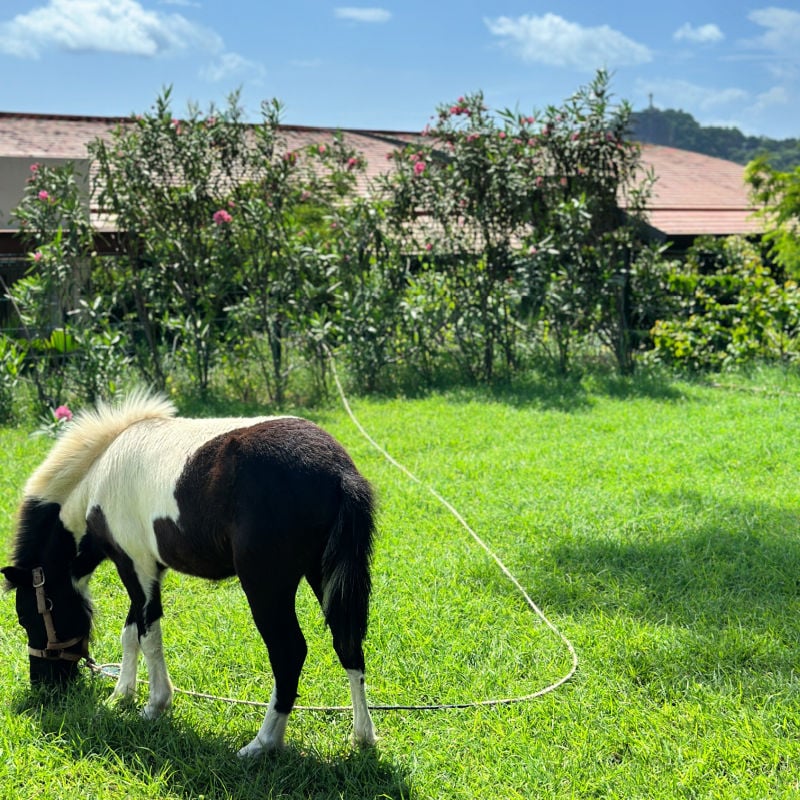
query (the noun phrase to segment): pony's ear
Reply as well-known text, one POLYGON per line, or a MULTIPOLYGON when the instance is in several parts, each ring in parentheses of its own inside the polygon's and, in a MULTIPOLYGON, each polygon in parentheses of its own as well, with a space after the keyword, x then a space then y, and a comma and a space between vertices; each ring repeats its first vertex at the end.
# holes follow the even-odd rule
POLYGON ((31 585, 31 575, 30 570, 28 570, 13 566, 9 566, 1 569, 0 571, 6 579, 10 588, 17 588, 31 585))

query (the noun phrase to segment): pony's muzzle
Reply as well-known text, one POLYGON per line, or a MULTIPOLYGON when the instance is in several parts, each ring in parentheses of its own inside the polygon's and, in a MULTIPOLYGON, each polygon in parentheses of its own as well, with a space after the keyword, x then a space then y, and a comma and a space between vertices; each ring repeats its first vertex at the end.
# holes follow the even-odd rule
POLYGON ((29 655, 29 673, 31 686, 35 688, 58 688, 65 687, 77 678, 79 671, 77 661, 69 661, 58 658, 47 658, 29 655))

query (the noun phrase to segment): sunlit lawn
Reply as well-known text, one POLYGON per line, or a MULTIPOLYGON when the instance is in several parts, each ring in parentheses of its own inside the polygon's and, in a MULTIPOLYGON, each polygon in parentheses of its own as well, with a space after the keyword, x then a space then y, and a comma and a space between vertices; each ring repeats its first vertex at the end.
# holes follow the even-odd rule
MULTIPOLYGON (((352 400, 360 420, 383 447, 449 500, 499 555, 578 650, 581 665, 573 681, 546 697, 506 707, 443 711, 376 711, 380 742, 375 752, 351 751, 349 714, 296 711, 290 722, 286 752, 244 764, 234 754, 259 727, 262 710, 179 696, 170 717, 147 723, 133 709, 104 707, 111 683, 90 679, 59 704, 44 706, 26 690, 27 656, 10 595, 0 605, 0 691, 0 797, 300 798, 796 797, 800 791, 800 694, 797 677, 800 631, 800 380, 780 373, 763 373, 724 389, 643 377, 630 381, 587 379, 580 383, 533 383, 513 391, 455 390, 418 399, 352 400)), ((375 591, 367 656, 370 700, 377 704, 455 703, 529 694, 560 678, 571 664, 563 643, 535 618, 518 593, 445 508, 375 452, 337 405, 308 413, 346 445, 381 497, 380 534, 374 568, 375 591)), ((216 585, 171 574, 164 589, 166 654, 176 686, 264 701, 271 687, 266 656, 235 580, 216 585)), ((347 685, 306 587, 298 600, 310 648, 299 703, 347 704, 347 685)), ((5 460, 0 508, 3 543, 9 540, 21 485, 47 449, 47 442, 16 429, 0 431, 5 460)), ((128 604, 114 571, 103 565, 92 583, 98 614, 92 653, 98 661, 119 661, 118 635, 128 604)))

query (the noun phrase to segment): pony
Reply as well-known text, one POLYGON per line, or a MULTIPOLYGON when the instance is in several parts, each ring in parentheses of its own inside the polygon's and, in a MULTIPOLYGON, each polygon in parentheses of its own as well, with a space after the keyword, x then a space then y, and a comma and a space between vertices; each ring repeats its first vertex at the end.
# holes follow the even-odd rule
POLYGON ((246 418, 181 418, 165 397, 141 389, 116 406, 103 403, 75 416, 25 485, 12 546, 12 564, 2 569, 8 590, 14 590, 18 620, 27 633, 31 685, 64 686, 76 676, 80 660, 88 659, 92 612, 88 586, 91 575, 105 558, 112 561, 131 602, 121 635, 122 661, 111 701, 134 696, 139 653, 145 656, 149 693, 141 714, 152 719, 171 707, 173 691, 163 653, 161 583, 167 569, 214 581, 236 576, 247 598, 252 617, 265 644, 274 681, 263 723, 253 740, 239 751, 239 756, 255 756, 281 747, 308 648, 295 612, 295 594, 304 577, 318 599, 338 657, 348 677, 353 709, 353 742, 372 746, 377 738, 366 700, 364 646, 371 588, 370 566, 375 527, 374 492, 343 447, 331 436, 309 420, 289 416, 246 418))

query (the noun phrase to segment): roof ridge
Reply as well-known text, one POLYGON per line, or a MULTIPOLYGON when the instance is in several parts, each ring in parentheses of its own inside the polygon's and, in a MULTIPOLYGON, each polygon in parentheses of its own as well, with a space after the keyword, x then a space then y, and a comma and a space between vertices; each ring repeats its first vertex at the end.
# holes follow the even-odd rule
MULTIPOLYGON (((42 121, 66 121, 108 123, 131 122, 138 116, 134 113, 127 115, 105 115, 50 113, 17 111, 0 111, 0 119, 26 119, 42 121)), ((326 131, 358 134, 375 137, 390 137, 414 135, 419 135, 419 132, 407 130, 362 128, 330 125, 313 125, 286 123, 280 123, 277 128, 287 131, 307 132, 326 131)), ((245 124, 257 125, 256 121, 245 124)))
POLYGON ((126 122, 132 119, 132 115, 126 116, 115 116, 71 114, 28 112, 0 111, 0 119, 25 119, 49 121, 69 121, 92 122, 126 122))

